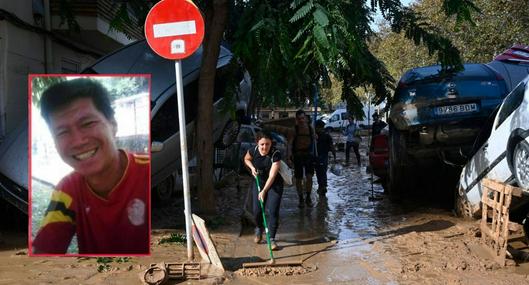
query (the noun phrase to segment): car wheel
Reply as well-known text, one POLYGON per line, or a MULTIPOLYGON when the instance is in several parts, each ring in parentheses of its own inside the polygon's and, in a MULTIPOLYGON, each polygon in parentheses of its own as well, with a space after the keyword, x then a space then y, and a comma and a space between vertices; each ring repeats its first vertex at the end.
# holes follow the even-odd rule
POLYGON ((529 146, 526 141, 522 141, 517 144, 514 150, 513 155, 513 168, 516 181, 519 187, 526 189, 529 189, 529 146))
POLYGON ((171 175, 154 188, 154 196, 155 200, 158 205, 166 205, 170 203, 172 197, 175 192, 175 184, 174 177, 171 175))
POLYGON ((235 142, 237 138, 240 129, 240 125, 237 121, 233 120, 229 120, 226 124, 218 141, 215 145, 220 148, 226 148, 235 142))
POLYGON ((397 130, 391 127, 389 138, 390 142, 389 155, 389 168, 388 191, 391 197, 392 198, 396 198, 402 195, 405 191, 407 185, 406 180, 406 175, 407 171, 404 165, 405 155, 405 150, 402 146, 400 142, 401 138, 401 133, 397 130))
POLYGON ((473 217, 470 205, 468 201, 465 196, 456 189, 455 193, 454 204, 454 208, 455 212, 458 217, 468 218, 472 218, 473 217))

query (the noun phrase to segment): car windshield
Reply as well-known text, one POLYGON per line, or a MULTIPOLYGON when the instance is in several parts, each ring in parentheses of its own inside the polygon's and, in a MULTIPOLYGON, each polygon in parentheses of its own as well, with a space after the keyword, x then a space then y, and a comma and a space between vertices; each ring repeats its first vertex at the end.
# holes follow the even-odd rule
POLYGON ((449 70, 443 71, 440 65, 429 66, 425 67, 416 68, 409 71, 405 74, 401 80, 403 83, 408 84, 418 81, 426 80, 431 79, 438 79, 453 76, 460 76, 464 74, 470 74, 474 76, 483 77, 488 77, 489 75, 485 69, 479 64, 465 64, 463 71, 455 72, 449 70))

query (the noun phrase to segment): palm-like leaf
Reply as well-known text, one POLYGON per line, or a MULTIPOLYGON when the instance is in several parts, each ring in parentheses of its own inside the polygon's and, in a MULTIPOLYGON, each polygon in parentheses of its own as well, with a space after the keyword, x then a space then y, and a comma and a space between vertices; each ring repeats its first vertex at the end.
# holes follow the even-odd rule
POLYGON ((309 0, 301 7, 297 10, 290 20, 291 23, 295 22, 305 17, 311 11, 314 6, 314 4, 312 0, 309 0))
MULTIPOLYGON (((436 30, 396 0, 349 1, 331 0, 294 0, 290 2, 250 0, 246 3, 250 8, 239 24, 239 35, 236 39, 236 53, 242 57, 245 63, 249 63, 254 81, 261 88, 258 92, 265 97, 268 96, 272 99, 263 99, 274 103, 296 99, 302 100, 311 97, 308 91, 313 83, 330 77, 329 72, 336 78, 343 81, 342 96, 348 103, 358 107, 360 103, 354 88, 371 86, 375 93, 375 100, 379 102, 390 96, 394 81, 387 69, 369 50, 368 43, 373 33, 369 25, 373 20, 373 9, 378 8, 387 20, 391 22, 393 31, 398 32, 402 31, 418 45, 423 45, 427 47, 431 55, 437 55, 438 61, 446 68, 461 68, 461 60, 457 49, 447 40, 434 31, 436 30), (288 100, 281 100, 277 94, 288 94, 288 100)), ((446 12, 467 19, 468 11, 472 11, 472 2, 465 0, 445 0, 447 4, 446 12)), ((331 80, 322 80, 327 84, 331 80)))

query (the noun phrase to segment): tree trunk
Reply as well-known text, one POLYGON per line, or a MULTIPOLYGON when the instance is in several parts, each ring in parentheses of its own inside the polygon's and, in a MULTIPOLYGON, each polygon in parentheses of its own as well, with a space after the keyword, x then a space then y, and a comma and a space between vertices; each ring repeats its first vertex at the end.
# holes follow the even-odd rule
POLYGON ((205 36, 203 44, 203 55, 199 81, 198 99, 197 134, 198 168, 198 205, 202 213, 207 214, 213 214, 216 212, 213 179, 213 143, 211 130, 213 129, 213 105, 214 87, 217 61, 220 49, 220 44, 226 24, 228 13, 228 0, 206 1, 205 18, 205 36))

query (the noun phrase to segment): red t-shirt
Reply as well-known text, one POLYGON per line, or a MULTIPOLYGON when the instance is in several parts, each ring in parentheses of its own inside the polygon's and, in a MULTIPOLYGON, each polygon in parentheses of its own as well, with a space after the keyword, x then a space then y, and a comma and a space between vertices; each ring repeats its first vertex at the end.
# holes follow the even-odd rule
POLYGON ((33 243, 34 249, 40 253, 65 254, 74 234, 77 234, 79 254, 149 254, 149 220, 150 216, 149 191, 149 156, 127 153, 128 162, 124 175, 118 184, 109 193, 106 199, 95 194, 81 175, 75 172, 70 174, 61 180, 53 194, 40 229, 33 243))

